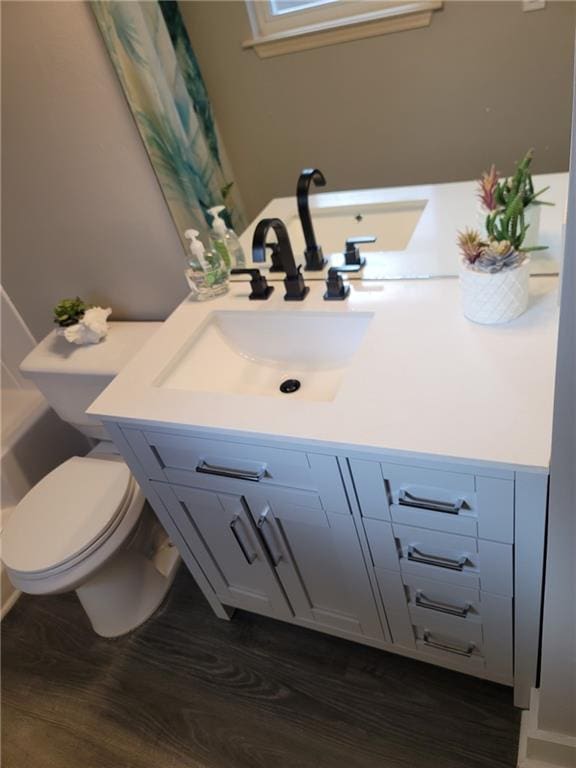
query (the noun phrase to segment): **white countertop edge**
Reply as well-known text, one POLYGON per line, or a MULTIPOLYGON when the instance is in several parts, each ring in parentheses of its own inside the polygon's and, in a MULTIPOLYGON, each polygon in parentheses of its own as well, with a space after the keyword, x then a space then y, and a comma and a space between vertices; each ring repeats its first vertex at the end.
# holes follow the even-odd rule
POLYGON ((108 421, 126 429, 142 429, 183 436, 191 435, 203 438, 275 447, 336 455, 342 458, 385 460, 394 463, 403 463, 420 464, 424 467, 446 469, 447 462, 471 474, 480 469, 498 476, 510 476, 517 472, 527 472, 540 475, 549 473, 549 465, 544 466, 524 465, 469 457, 442 455, 366 445, 350 445, 328 441, 269 433, 255 433, 244 430, 230 430, 201 426, 172 424, 150 420, 123 418, 103 418, 104 424, 108 421))

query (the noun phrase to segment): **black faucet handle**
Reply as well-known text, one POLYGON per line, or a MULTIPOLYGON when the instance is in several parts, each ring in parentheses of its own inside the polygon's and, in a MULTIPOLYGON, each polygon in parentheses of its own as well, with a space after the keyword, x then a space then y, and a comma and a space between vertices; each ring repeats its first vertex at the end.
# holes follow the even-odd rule
POLYGON ((374 243, 378 239, 374 236, 369 235, 367 236, 360 236, 347 238, 344 252, 345 264, 363 267, 366 263, 365 258, 360 255, 359 245, 374 243))
POLYGON ((284 297, 285 301, 303 301, 309 292, 310 288, 305 285, 304 279, 301 273, 301 266, 299 265, 295 274, 291 275, 287 275, 284 281, 286 292, 284 297))
POLYGON ((281 256, 279 243, 275 242, 265 243, 265 248, 270 249, 271 253, 271 265, 268 271, 272 273, 277 272, 284 272, 281 256))
POLYGON ((269 286, 265 276, 261 275, 260 270, 255 268, 235 268, 231 270, 231 274, 236 275, 246 274, 251 276, 250 284, 252 292, 249 297, 250 300, 267 300, 275 288, 273 286, 269 286))
POLYGON ((328 270, 328 274, 326 282, 326 291, 323 296, 324 300, 342 300, 346 299, 350 292, 350 286, 343 280, 342 273, 358 272, 361 266, 355 265, 344 265, 339 267, 332 267, 328 270))

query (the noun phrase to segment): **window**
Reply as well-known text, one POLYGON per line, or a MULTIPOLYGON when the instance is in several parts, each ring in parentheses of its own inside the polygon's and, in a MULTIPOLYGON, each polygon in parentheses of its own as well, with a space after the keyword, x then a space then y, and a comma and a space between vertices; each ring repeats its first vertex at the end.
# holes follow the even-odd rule
POLYGON ((398 31, 430 25, 433 11, 442 7, 442 2, 406 2, 375 0, 246 0, 253 35, 252 39, 244 43, 244 48, 254 48, 260 57, 267 57, 398 31))

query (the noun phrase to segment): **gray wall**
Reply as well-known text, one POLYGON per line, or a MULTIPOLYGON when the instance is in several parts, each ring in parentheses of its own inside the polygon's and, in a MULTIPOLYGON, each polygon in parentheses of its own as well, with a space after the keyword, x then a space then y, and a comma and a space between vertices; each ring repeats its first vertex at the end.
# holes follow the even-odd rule
POLYGON ((572 57, 576 5, 571 2, 549 2, 543 11, 523 13, 519 2, 446 2, 429 27, 262 60, 251 50, 242 50, 240 42, 252 37, 244 2, 180 2, 211 97, 223 137, 250 219, 273 197, 292 194, 299 168, 317 164, 325 173, 331 189, 382 186, 470 179, 492 161, 507 170, 530 144, 537 149, 537 171, 566 171, 568 166, 572 57))
POLYGON ((40 337, 52 328, 51 309, 60 298, 78 294, 88 300, 112 306, 115 318, 163 319, 186 293, 183 250, 88 4, 80 2, 2 2, 2 200, 3 230, 2 235, 3 285, 35 336, 40 337))

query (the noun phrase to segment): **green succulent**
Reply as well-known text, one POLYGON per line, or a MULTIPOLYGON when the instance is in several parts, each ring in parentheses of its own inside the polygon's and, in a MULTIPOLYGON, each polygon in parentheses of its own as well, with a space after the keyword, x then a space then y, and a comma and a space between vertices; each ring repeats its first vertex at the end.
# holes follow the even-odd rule
POLYGON ((77 324, 83 317, 86 311, 90 307, 81 299, 77 297, 74 299, 63 299, 56 305, 53 311, 54 315, 54 322, 61 327, 68 327, 77 324))

